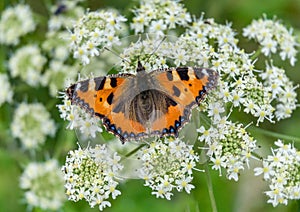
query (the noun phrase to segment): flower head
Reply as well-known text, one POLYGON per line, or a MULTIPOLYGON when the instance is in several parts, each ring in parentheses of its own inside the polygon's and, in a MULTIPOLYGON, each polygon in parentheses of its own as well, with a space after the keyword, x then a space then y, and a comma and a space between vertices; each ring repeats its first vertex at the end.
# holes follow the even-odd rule
POLYGON ((175 29, 178 26, 187 26, 191 21, 191 16, 180 2, 181 1, 161 0, 156 0, 152 1, 141 1, 140 7, 133 10, 135 16, 133 19, 133 23, 131 23, 131 27, 135 32, 135 34, 147 32, 156 34, 159 36, 166 34, 167 30, 175 29))
POLYGON ((195 187, 191 182, 193 178, 192 175, 192 169, 196 166, 196 162, 200 159, 194 152, 191 145, 187 145, 182 141, 178 139, 172 140, 166 138, 163 140, 155 141, 138 153, 142 162, 142 166, 139 170, 140 179, 141 178, 145 180, 145 184, 143 185, 150 187, 152 190, 152 194, 156 195, 157 198, 165 198, 169 200, 173 194, 173 190, 177 189, 179 191, 185 190, 188 194, 195 187))
POLYGON ((99 55, 102 48, 105 47, 110 47, 114 43, 115 45, 119 41, 119 37, 120 32, 123 27, 122 23, 127 20, 122 16, 118 15, 117 11, 105 11, 101 11, 93 12, 89 12, 80 19, 73 27, 72 33, 70 37, 71 43, 71 49, 73 52, 73 56, 81 61, 85 65, 90 63, 91 58, 99 55))
POLYGON ((60 171, 59 163, 53 159, 45 162, 33 162, 29 163, 22 174, 20 178, 20 186, 25 192, 25 199, 27 203, 30 207, 38 207, 44 210, 59 210, 62 206, 66 199, 64 192, 63 181, 63 177, 60 171))
POLYGON ((205 141, 208 150, 206 154, 213 163, 214 164, 212 168, 218 170, 221 176, 222 167, 227 170, 227 178, 236 180, 237 182, 240 171, 243 170, 245 165, 249 166, 249 160, 253 151, 256 150, 256 142, 246 131, 242 124, 233 123, 229 121, 225 121, 225 124, 221 122, 212 126, 206 131, 203 126, 197 131, 201 133, 199 139, 201 141, 205 141), (205 136, 205 134, 209 134, 211 136, 205 136), (213 132, 215 133, 208 133, 213 132))
POLYGON ((276 149, 272 149, 272 155, 270 155, 265 159, 263 161, 262 167, 258 167, 254 169, 256 175, 263 174, 263 178, 269 183, 270 190, 265 192, 269 198, 268 203, 271 203, 274 207, 280 204, 287 204, 289 200, 300 199, 300 155, 299 151, 291 144, 284 144, 281 140, 277 140, 274 144, 278 147, 276 149))
POLYGON ((41 73, 43 69, 43 67, 47 60, 46 59, 41 53, 41 52, 38 46, 34 45, 28 45, 20 48, 16 51, 14 55, 10 58, 9 63, 9 68, 12 76, 15 77, 19 76, 23 80, 28 84, 31 86, 36 87, 38 86, 41 80, 41 73))
POLYGON ((15 111, 12 123, 11 124, 11 129, 13 137, 17 138, 21 141, 22 145, 25 149, 36 149, 46 141, 46 136, 55 136, 56 129, 54 121, 50 118, 50 114, 42 104, 38 103, 26 104, 28 103, 21 103, 15 111))
POLYGON ((291 64, 294 65, 296 61, 296 56, 297 52, 296 47, 300 45, 296 41, 296 37, 292 35, 293 30, 287 30, 285 26, 281 24, 278 20, 268 20, 265 15, 264 17, 258 20, 254 20, 251 24, 244 29, 243 35, 251 39, 255 39, 258 43, 262 45, 262 53, 267 56, 275 53, 280 50, 280 56, 282 60, 289 59, 291 64))
POLYGON ((64 174, 66 192, 68 199, 76 202, 82 199, 84 199, 93 207, 97 205, 101 211, 106 207, 110 207, 112 205, 108 200, 110 197, 114 199, 122 193, 116 188, 119 183, 116 180, 116 176, 123 167, 119 162, 121 158, 115 153, 111 153, 105 145, 96 145, 94 148, 90 147, 83 149, 80 148, 74 151, 70 151, 62 170, 64 174))
POLYGON ((3 11, 1 16, 0 19, 0 43, 8 45, 16 45, 20 42, 20 38, 30 32, 34 31, 36 27, 36 23, 34 21, 32 12, 29 6, 27 5, 19 4, 14 7, 10 7, 3 11))

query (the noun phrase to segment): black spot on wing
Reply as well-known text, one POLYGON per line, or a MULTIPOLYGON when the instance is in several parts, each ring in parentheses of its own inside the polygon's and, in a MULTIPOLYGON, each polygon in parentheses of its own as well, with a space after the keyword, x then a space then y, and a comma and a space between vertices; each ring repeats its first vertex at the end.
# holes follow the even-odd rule
POLYGON ((177 68, 176 70, 181 80, 188 81, 189 79, 188 72, 188 68, 186 67, 184 68, 177 68))
POLYGON ((112 88, 115 88, 117 85, 117 79, 115 78, 110 78, 110 84, 112 88))
POLYGON ((179 97, 181 92, 179 91, 181 90, 177 89, 179 88, 173 85, 173 89, 172 87, 174 93, 172 94, 174 95, 178 97, 179 97))
POLYGON ((108 97, 107 96, 107 101, 109 105, 111 105, 113 100, 114 95, 112 91, 108 97))
POLYGON ((106 82, 106 77, 98 77, 94 79, 95 83, 95 89, 96 91, 101 90, 104 88, 105 80, 106 82))

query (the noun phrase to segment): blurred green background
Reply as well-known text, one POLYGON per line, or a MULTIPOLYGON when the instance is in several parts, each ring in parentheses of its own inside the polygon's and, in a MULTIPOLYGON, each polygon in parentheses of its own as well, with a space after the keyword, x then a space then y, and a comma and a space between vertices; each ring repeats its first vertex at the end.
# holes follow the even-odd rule
MULTIPOLYGON (((216 22, 221 23, 232 22, 233 27, 240 37, 242 27, 250 24, 252 19, 259 19, 264 13, 269 17, 277 16, 286 26, 294 28, 296 34, 300 35, 300 0, 187 0, 183 1, 190 13, 199 17, 203 11, 206 17, 214 18, 216 22)), ((194 183, 196 187, 189 195, 182 193, 176 193, 171 201, 157 199, 150 194, 152 190, 143 186, 143 182, 138 180, 128 181, 120 186, 122 195, 112 202, 112 207, 105 211, 142 211, 146 212, 151 211, 211 211, 205 175, 201 173, 195 173, 194 183)), ((266 204, 267 198, 263 193, 267 188, 261 178, 253 177, 253 170, 246 170, 241 174, 239 182, 228 181, 225 176, 219 177, 217 171, 211 171, 216 201, 218 209, 223 212, 232 211, 279 211, 300 211, 300 202, 290 201, 288 206, 281 206, 274 208, 270 204, 266 204)), ((22 172, 22 164, 26 164, 28 159, 25 153, 17 149, 17 144, 9 135, 8 130, 12 113, 11 105, 5 104, 0 109, 1 130, 0 139, 0 211, 26 211, 26 206, 22 202, 22 192, 19 188, 19 177, 22 172)), ((261 125, 262 128, 300 138, 300 109, 298 108, 289 119, 277 123, 273 125, 266 122, 261 125)), ((115 0, 92 0, 85 3, 86 7, 92 10, 110 7, 120 10, 121 14, 129 15, 128 8, 138 4, 138 1, 115 0)), ((54 138, 48 140, 61 142, 55 144, 60 150, 60 161, 64 164, 64 155, 76 146, 76 138, 73 132, 63 131, 54 138)), ((24 0, 20 2, 28 3, 34 11, 44 17, 45 28, 39 28, 40 38, 46 29, 47 11, 47 5, 58 3, 57 1, 39 0, 24 0)), ((286 67, 287 74, 296 84, 300 84, 300 58, 298 53, 298 63, 293 67, 286 63, 280 64, 286 67)), ((98 211, 98 208, 90 209, 87 203, 83 201, 78 203, 67 202, 62 211, 98 211)), ((275 138, 251 131, 256 139, 266 148, 271 147, 275 138)), ((19 1, 0 0, 0 13, 9 5, 16 5, 19 1)), ((255 50, 256 46, 244 39, 240 39, 240 46, 250 50, 255 50)), ((4 62, 6 53, 1 45, 0 56, 1 69, 7 66, 4 62)), ((53 101, 58 104, 58 100, 50 100, 43 96, 39 96, 43 89, 37 91, 36 97, 43 102, 53 101)), ((248 117, 242 114, 235 117, 247 123, 251 122, 248 117)), ((44 148, 47 153, 47 145, 52 142, 47 142, 44 148)), ((55 119, 59 120, 57 111, 55 119)), ((257 65, 264 65, 258 61, 257 65)), ((297 89, 299 100, 300 93, 297 89)), ((300 144, 295 144, 299 149, 300 144)), ((52 155, 52 151, 46 154, 52 155)), ((252 164, 253 168, 258 164, 252 164)), ((19 95, 18 99, 23 100, 19 95)))

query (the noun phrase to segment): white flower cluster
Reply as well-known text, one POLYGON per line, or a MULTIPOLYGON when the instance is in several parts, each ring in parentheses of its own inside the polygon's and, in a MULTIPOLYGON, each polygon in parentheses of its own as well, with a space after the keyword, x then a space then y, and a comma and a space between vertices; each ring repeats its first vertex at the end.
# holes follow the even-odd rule
POLYGON ((291 28, 288 32, 285 26, 278 21, 274 20, 270 20, 265 17, 258 20, 253 20, 251 24, 243 30, 243 35, 251 39, 255 39, 262 47, 261 51, 264 55, 268 56, 274 54, 278 51, 280 51, 280 56, 282 60, 289 59, 291 64, 294 65, 296 61, 296 56, 297 52, 296 47, 300 45, 296 41, 296 37, 292 35, 293 31, 291 28))
POLYGON ((65 94, 63 94, 63 104, 57 105, 58 108, 60 113, 60 117, 65 120, 69 121, 69 126, 68 124, 67 128, 72 130, 74 129, 77 130, 82 134, 83 138, 93 137, 94 138, 96 137, 96 133, 99 132, 101 133, 103 131, 98 117, 94 116, 75 105, 72 105, 71 102, 65 94))
POLYGON ((294 90, 298 87, 297 86, 293 86, 293 82, 286 76, 285 71, 285 70, 277 67, 271 64, 271 65, 267 64, 266 66, 266 70, 264 72, 260 73, 261 78, 264 80, 264 85, 265 89, 269 89, 271 94, 272 99, 274 100, 276 109, 275 110, 275 116, 277 120, 284 119, 290 117, 292 113, 292 111, 296 109, 297 105, 296 106, 297 100, 297 94, 294 90))
POLYGON ((117 182, 115 177, 121 169, 122 170, 123 166, 119 164, 121 157, 114 153, 115 154, 110 153, 105 145, 96 145, 95 148, 89 147, 85 149, 80 148, 74 151, 70 151, 62 170, 64 174, 66 193, 68 195, 68 199, 76 202, 82 199, 84 199, 93 207, 97 205, 101 211, 106 207, 110 207, 112 205, 108 200, 110 197, 114 199, 122 193, 116 188, 119 183, 117 182))
POLYGON ((30 207, 38 207, 44 210, 59 210, 62 206, 66 199, 64 191, 64 182, 60 167, 57 161, 53 159, 43 162, 32 162, 28 164, 20 178, 20 187, 25 190, 25 199, 27 203, 30 207))
POLYGON ((219 170, 220 176, 221 174, 222 168, 226 169, 228 179, 233 179, 238 182, 239 172, 243 170, 245 165, 249 166, 249 160, 252 156, 252 152, 257 149, 256 142, 246 131, 242 124, 237 124, 230 121, 226 121, 225 119, 221 119, 219 123, 206 130, 202 125, 197 131, 201 134, 198 139, 202 142, 203 140, 208 147, 204 147, 204 150, 207 150, 207 155, 213 164, 212 169, 219 170))
POLYGON ((0 92, 0 107, 3 103, 7 102, 11 103, 12 102, 13 92, 11 86, 9 82, 8 76, 5 74, 1 74, 0 72, 0 83, 1 87, 0 92))
POLYGON ((101 48, 110 46, 114 43, 116 44, 119 40, 119 36, 122 28, 124 31, 124 25, 121 24, 126 20, 128 20, 114 11, 97 11, 95 12, 89 12, 80 19, 73 27, 72 33, 70 37, 71 44, 70 45, 74 58, 78 59, 85 65, 89 64, 91 58, 99 55, 101 48))
POLYGON ((21 103, 17 108, 14 113, 13 120, 11 124, 11 128, 13 137, 21 139, 22 146, 26 149, 36 149, 46 141, 46 136, 54 136, 56 131, 55 122, 50 118, 50 114, 42 104, 38 103, 26 104, 28 103, 21 103))
POLYGON ((12 76, 15 77, 19 76, 23 80, 31 86, 36 87, 38 86, 41 80, 41 75, 43 68, 44 65, 47 61, 47 59, 42 55, 40 50, 38 46, 34 45, 28 45, 20 48, 16 51, 14 55, 10 58, 9 63, 9 68, 12 76))
POLYGON ((179 26, 187 26, 191 21, 191 15, 187 11, 187 10, 183 5, 179 3, 181 1, 167 0, 152 0, 154 1, 142 0, 139 8, 133 10, 135 16, 131 24, 131 29, 135 30, 135 34, 147 32, 150 33, 154 33, 158 35, 163 36, 169 30, 174 29, 179 26))
POLYGON ((1 44, 12 45, 16 45, 20 42, 19 38, 23 36, 30 32, 34 31, 36 27, 36 24, 33 19, 33 15, 31 10, 29 6, 27 5, 19 4, 14 7, 10 7, 4 10, 2 13, 0 20, 0 42, 1 44))
POLYGON ((188 194, 195 187, 191 183, 193 179, 192 173, 192 169, 196 166, 196 163, 200 158, 194 153, 192 145, 188 145, 179 139, 172 140, 165 138, 164 140, 154 141, 150 145, 143 148, 138 154, 139 157, 142 162, 142 167, 138 170, 140 177, 146 181, 144 185, 150 187, 152 190, 152 194, 156 195, 157 198, 165 198, 169 200, 173 194, 175 188, 179 191, 185 190, 188 194))
POLYGON ((272 155, 270 155, 265 159, 263 161, 262 167, 258 167, 254 169, 256 176, 263 174, 263 177, 269 184, 270 191, 265 192, 269 198, 268 203, 271 203, 274 207, 279 204, 283 204, 287 205, 288 200, 300 200, 300 151, 295 148, 292 144, 285 144, 280 140, 275 141, 276 149, 272 149, 272 155))
POLYGON ((219 91, 214 102, 222 101, 221 107, 225 108, 226 103, 238 108, 244 107, 244 112, 249 113, 255 117, 257 117, 257 123, 261 122, 265 119, 272 121, 274 109, 271 104, 272 99, 269 94, 270 90, 264 88, 263 84, 258 79, 254 71, 254 61, 251 60, 251 56, 238 47, 234 32, 230 25, 222 25, 215 23, 213 19, 204 20, 202 16, 200 19, 194 22, 192 27, 187 32, 182 39, 188 44, 187 53, 191 58, 203 58, 196 61, 198 65, 205 67, 212 63, 213 68, 219 71, 220 75, 219 91))
MULTIPOLYGON (((183 37, 190 46, 187 50, 187 54, 192 58, 197 58, 196 54, 201 55, 202 59, 197 64, 207 66, 211 63, 215 69, 219 71, 221 78, 220 77, 219 97, 216 99, 222 99, 224 103, 230 103, 234 107, 243 107, 244 112, 249 113, 257 118, 257 123, 262 122, 266 119, 273 123, 274 115, 278 120, 289 117, 292 111, 296 109, 296 97, 295 88, 285 74, 283 70, 276 72, 278 68, 273 72, 270 79, 270 69, 268 65, 265 71, 261 71, 260 76, 264 81, 260 81, 255 72, 254 63, 250 55, 246 53, 236 45, 237 41, 234 37, 234 33, 229 24, 225 26, 217 24, 211 19, 205 20, 201 17, 200 19, 194 22, 192 27, 188 30, 186 35, 183 37), (277 104, 274 109, 274 104, 277 104), (276 88, 274 92, 274 85, 276 88)), ((286 38, 283 34, 282 39, 286 38)))

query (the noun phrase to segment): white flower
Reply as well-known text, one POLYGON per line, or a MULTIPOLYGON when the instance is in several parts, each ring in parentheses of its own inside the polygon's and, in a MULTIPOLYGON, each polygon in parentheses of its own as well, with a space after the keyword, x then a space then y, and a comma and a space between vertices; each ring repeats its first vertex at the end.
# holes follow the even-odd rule
POLYGON ((38 86, 41 80, 41 73, 43 69, 43 67, 47 60, 41 53, 39 48, 35 45, 28 45, 20 48, 16 51, 14 55, 10 58, 9 63, 9 68, 12 76, 15 77, 20 76, 22 80, 23 80, 28 84, 34 87, 38 86))
POLYGON ((164 34, 163 31, 165 30, 167 26, 163 23, 163 20, 159 20, 157 21, 152 21, 149 29, 150 32, 154 32, 161 36, 165 35, 164 34))
POLYGON ((38 207, 44 210, 59 210, 62 206, 66 199, 64 194, 63 179, 58 162, 53 159, 45 162, 32 162, 28 164, 20 178, 20 187, 25 190, 25 199, 28 205, 32 207, 38 207))
POLYGON ((29 6, 27 5, 19 4, 14 7, 10 7, 5 9, 2 13, 0 20, 0 43, 8 45, 15 45, 19 44, 20 40, 20 36, 21 37, 35 30, 36 26, 36 24, 33 19, 33 15, 31 10, 29 6))
POLYGON ((195 187, 194 185, 190 184, 189 184, 192 180, 193 178, 189 176, 187 178, 178 180, 175 180, 175 182, 178 186, 177 190, 178 189, 180 192, 182 189, 186 189, 184 190, 188 193, 190 193, 191 189, 194 189, 195 187))
POLYGON ((98 205, 101 212, 106 207, 110 207, 111 203, 107 200, 111 197, 114 199, 122 193, 115 188, 119 184, 114 176, 118 174, 118 172, 122 170, 123 166, 119 164, 121 158, 114 155, 109 151, 106 145, 96 145, 95 148, 89 147, 86 149, 79 149, 74 151, 70 151, 65 164, 62 168, 64 175, 66 194, 68 195, 68 199, 77 202, 78 200, 85 199, 89 203, 91 207, 98 205), (112 161, 116 161, 113 164, 112 161))
POLYGON ((272 53, 276 53, 276 50, 277 42, 271 39, 273 38, 270 37, 266 37, 262 42, 261 44, 263 47, 261 51, 263 51, 261 52, 265 54, 264 55, 268 56, 272 53))
MULTIPOLYGON (((225 156, 219 157, 221 156, 217 156, 214 158, 215 157, 211 157, 211 161, 212 161, 214 165, 213 164, 212 169, 219 170, 219 174, 221 177, 221 170, 222 166, 224 168, 226 167, 226 163, 225 162, 226 158, 225 156)), ((207 155, 211 155, 213 154, 209 154, 207 155)))
POLYGON ((267 180, 271 178, 269 177, 274 175, 274 171, 272 166, 269 166, 269 163, 265 161, 263 161, 263 167, 258 167, 254 168, 254 170, 255 174, 253 175, 257 176, 261 174, 264 174, 264 179, 267 180))
POLYGON ((221 120, 221 114, 225 112, 225 110, 224 105, 220 102, 214 102, 216 103, 209 104, 208 109, 208 116, 211 116, 212 117, 214 121, 218 121, 221 120))
POLYGON ((238 91, 234 90, 233 91, 231 95, 233 98, 233 105, 236 107, 238 107, 243 101, 244 92, 241 90, 238 91))
POLYGON ((11 124, 11 129, 13 137, 17 138, 21 141, 22 145, 25 149, 36 149, 46 141, 46 136, 54 136, 56 131, 55 122, 51 119, 50 114, 42 104, 38 103, 33 103, 29 104, 25 103, 21 103, 17 108, 14 113, 13 120, 11 124))

